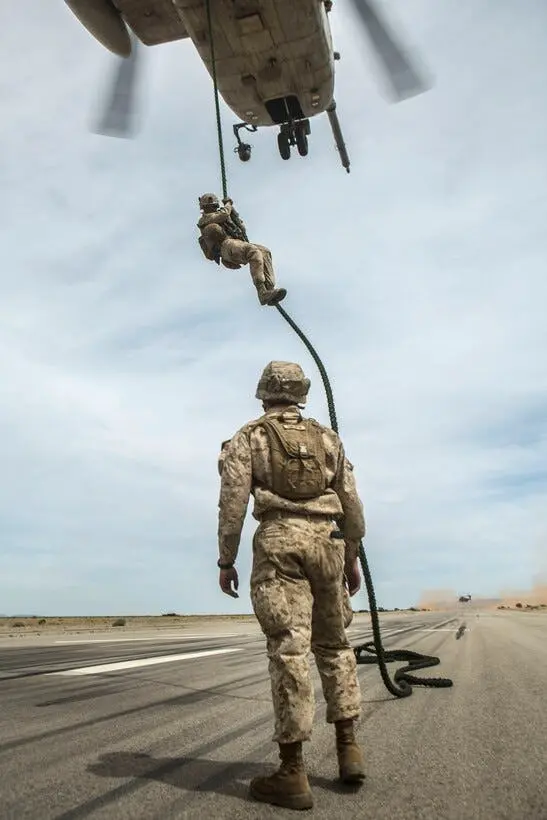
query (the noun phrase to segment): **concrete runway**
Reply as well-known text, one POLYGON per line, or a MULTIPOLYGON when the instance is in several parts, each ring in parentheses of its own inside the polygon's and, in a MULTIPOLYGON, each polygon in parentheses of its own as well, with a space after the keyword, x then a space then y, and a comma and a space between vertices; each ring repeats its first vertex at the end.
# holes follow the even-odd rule
MULTIPOLYGON (((254 624, 224 623, 177 634, 155 634, 29 637, 17 645, 6 640, 0 646, 0 813, 1 820, 76 820, 80 818, 148 820, 291 817, 299 814, 253 802, 247 795, 249 778, 275 767, 278 748, 271 742, 272 714, 264 641, 254 624)), ((368 760, 368 779, 357 793, 338 786, 332 727, 327 726, 317 673, 312 661, 317 701, 314 737, 304 748, 316 806, 304 816, 382 820, 547 820, 547 615, 543 613, 495 612, 476 613, 463 607, 460 612, 380 616, 385 648, 406 648, 440 656, 442 665, 416 674, 453 678, 453 689, 415 688, 412 697, 398 700, 387 693, 376 666, 359 666, 364 708, 358 732, 368 760), (463 619, 468 627, 457 641, 456 632, 463 619)), ((349 634, 354 645, 371 638, 369 615, 356 615, 349 634)), ((400 664, 389 664, 391 675, 400 664)))

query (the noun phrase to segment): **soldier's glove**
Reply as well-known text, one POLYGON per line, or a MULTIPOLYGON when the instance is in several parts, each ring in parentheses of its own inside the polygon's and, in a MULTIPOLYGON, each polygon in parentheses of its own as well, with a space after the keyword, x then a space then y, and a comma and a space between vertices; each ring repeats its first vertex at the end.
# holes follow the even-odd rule
POLYGON ((233 205, 233 200, 230 198, 224 198, 223 201, 224 204, 228 204, 229 203, 233 205))

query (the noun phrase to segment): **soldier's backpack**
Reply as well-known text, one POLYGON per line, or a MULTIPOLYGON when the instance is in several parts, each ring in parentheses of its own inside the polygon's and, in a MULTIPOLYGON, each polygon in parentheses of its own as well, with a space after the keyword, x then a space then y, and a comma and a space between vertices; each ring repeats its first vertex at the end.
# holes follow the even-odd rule
POLYGON ((326 469, 326 455, 320 426, 312 419, 294 419, 294 414, 279 417, 265 416, 260 419, 260 425, 268 435, 271 453, 273 492, 284 498, 295 501, 315 498, 324 493, 328 484, 326 469))

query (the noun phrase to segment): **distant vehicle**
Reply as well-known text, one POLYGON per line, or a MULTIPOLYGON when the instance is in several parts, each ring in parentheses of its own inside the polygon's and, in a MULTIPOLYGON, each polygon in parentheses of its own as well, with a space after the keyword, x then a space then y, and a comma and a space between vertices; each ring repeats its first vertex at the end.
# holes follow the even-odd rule
POLYGON ((469 602, 471 599, 471 594, 464 594, 459 597, 459 602, 469 602))

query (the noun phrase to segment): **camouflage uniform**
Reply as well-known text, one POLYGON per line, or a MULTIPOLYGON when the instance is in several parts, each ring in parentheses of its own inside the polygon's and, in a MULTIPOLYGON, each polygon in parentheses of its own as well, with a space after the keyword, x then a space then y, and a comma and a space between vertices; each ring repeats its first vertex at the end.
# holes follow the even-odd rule
MULTIPOLYGON (((345 631, 354 614, 344 580, 344 566, 355 560, 365 529, 363 508, 357 493, 352 466, 347 459, 340 439, 332 429, 321 426, 321 437, 325 448, 327 488, 319 497, 295 501, 276 495, 271 488, 272 466, 268 437, 257 419, 241 428, 229 442, 224 442, 219 459, 221 478, 218 531, 220 562, 227 565, 235 562, 250 496, 254 496, 253 517, 260 522, 253 539, 253 562, 251 578, 251 598, 254 612, 266 638, 275 720, 274 740, 281 746, 299 744, 311 737, 314 709, 314 694, 308 662, 310 648, 314 654, 327 706, 327 723, 353 722, 360 714, 360 695, 355 656, 345 631), (331 537, 338 519, 343 519, 345 541, 331 537)), ((257 397, 281 402, 265 408, 264 418, 283 416, 285 423, 301 419, 300 409, 310 385, 297 364, 273 362, 265 369, 257 390, 257 397), (289 388, 283 388, 283 375, 289 388), (302 390, 295 388, 299 380, 302 390)))
POLYGON ((204 211, 197 225, 201 232, 200 245, 207 259, 217 261, 221 259, 225 267, 238 270, 242 265, 249 265, 251 277, 256 288, 260 304, 276 304, 286 296, 286 289, 276 289, 275 276, 271 252, 267 247, 246 241, 243 225, 235 213, 231 200, 226 200, 223 208, 219 207, 218 198, 213 194, 204 194, 200 199, 200 205, 204 211))

